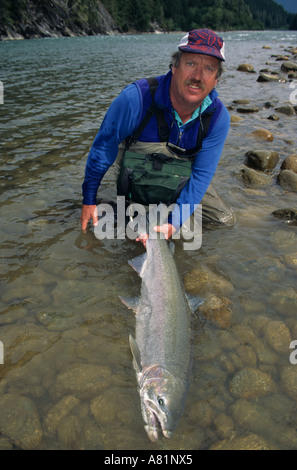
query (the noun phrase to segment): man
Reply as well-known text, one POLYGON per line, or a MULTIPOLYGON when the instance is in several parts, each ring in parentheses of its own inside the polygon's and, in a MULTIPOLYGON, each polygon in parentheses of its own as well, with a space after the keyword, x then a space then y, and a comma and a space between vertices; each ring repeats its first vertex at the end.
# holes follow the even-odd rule
MULTIPOLYGON (((215 87, 222 70, 222 63, 225 59, 223 51, 223 40, 215 33, 207 29, 189 31, 183 38, 172 58, 171 70, 164 76, 158 77, 151 82, 145 79, 139 80, 125 88, 112 104, 107 112, 94 142, 87 161, 83 191, 84 199, 81 219, 82 231, 86 230, 90 218, 95 226, 98 222, 96 204, 97 190, 104 175, 116 159, 120 142, 126 142, 118 184, 118 194, 124 194, 130 201, 150 204, 156 202, 177 202, 166 224, 154 229, 164 233, 166 238, 170 238, 194 211, 196 206, 202 201, 203 215, 206 219, 232 226, 234 216, 213 189, 205 196, 213 177, 228 133, 230 122, 229 113, 218 97, 215 87), (173 175, 167 176, 174 164, 178 178, 175 189, 168 195, 162 186, 156 183, 161 175, 169 182, 163 186, 172 186, 173 175), (152 168, 151 184, 145 185, 140 182, 148 163, 152 168), (190 208, 186 217, 181 209, 184 204, 188 204, 190 208), (148 188, 147 195, 143 194, 143 187, 148 188), (136 157, 140 159, 140 164, 135 165, 136 157)), ((145 241, 148 235, 144 234, 136 240, 145 241)))

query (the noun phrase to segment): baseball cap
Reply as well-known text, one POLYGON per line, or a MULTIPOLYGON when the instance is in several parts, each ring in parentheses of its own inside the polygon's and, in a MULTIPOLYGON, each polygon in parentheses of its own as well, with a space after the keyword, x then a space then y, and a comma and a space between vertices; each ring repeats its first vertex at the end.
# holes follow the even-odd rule
POLYGON ((207 29, 196 29, 187 33, 182 39, 178 47, 181 50, 185 52, 195 53, 209 55, 217 58, 220 60, 225 61, 224 50, 224 43, 222 38, 217 35, 214 31, 207 29))

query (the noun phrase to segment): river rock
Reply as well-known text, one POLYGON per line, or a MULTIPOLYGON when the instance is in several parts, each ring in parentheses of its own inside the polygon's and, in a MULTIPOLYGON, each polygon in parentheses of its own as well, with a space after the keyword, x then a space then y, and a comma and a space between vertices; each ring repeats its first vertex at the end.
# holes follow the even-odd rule
POLYGON ((275 429, 275 424, 272 419, 270 411, 265 409, 265 408, 247 400, 239 399, 231 408, 233 418, 235 421, 241 428, 253 433, 258 433, 266 435, 268 430, 275 433, 279 432, 275 429))
POLYGON ((270 176, 263 173, 247 167, 240 170, 241 177, 245 185, 255 189, 258 189, 272 184, 272 179, 270 176))
POLYGON ((220 294, 227 296, 234 292, 234 288, 232 284, 226 279, 222 276, 212 271, 206 266, 201 266, 198 268, 196 268, 189 272, 184 278, 184 282, 186 291, 190 294, 199 296, 209 292, 220 294))
POLYGON ((296 225, 297 221, 297 209, 291 208, 285 208, 281 209, 278 209, 272 212, 272 215, 277 218, 279 218, 286 221, 289 224, 296 225))
POLYGON ((66 395, 73 395, 80 399, 85 400, 90 399, 107 388, 111 381, 111 371, 107 366, 92 364, 75 364, 60 373, 57 377, 56 383, 51 391, 51 395, 55 398, 60 398, 66 395))
POLYGON ((278 81, 280 80, 280 76, 277 74, 261 72, 260 73, 257 79, 257 82, 265 82, 278 81))
POLYGON ((0 433, 8 438, 18 447, 24 450, 36 449, 41 443, 43 435, 36 407, 33 401, 23 396, 14 394, 5 394, 0 397, 0 433))
POLYGON ((239 107, 237 108, 237 112, 242 113, 254 113, 259 112, 259 108, 255 106, 249 106, 251 107, 245 106, 247 107, 239 107))
POLYGON ((255 71, 252 65, 251 64, 243 63, 244 64, 240 64, 237 68, 237 71, 252 73, 255 73, 255 71))
POLYGON ((291 105, 284 105, 274 109, 280 113, 284 114, 288 116, 292 116, 295 115, 295 110, 293 106, 291 105))
POLYGON ((292 72, 297 71, 297 63, 289 61, 285 61, 281 66, 281 70, 288 73, 289 72, 294 71, 292 72))
POLYGON ((273 136, 271 132, 265 129, 259 129, 254 131, 250 134, 254 137, 260 140, 266 141, 270 141, 271 143, 274 139, 273 136))
POLYGON ((270 115, 268 115, 270 116, 266 119, 274 121, 279 121, 279 116, 278 116, 274 114, 270 115))
POLYGON ((289 346, 292 340, 291 334, 288 328, 284 322, 280 321, 270 321, 265 324, 263 328, 264 338, 269 347, 278 353, 288 354, 289 350, 289 346))
POLYGON ((229 439, 225 439, 214 444, 210 446, 210 450, 228 450, 232 451, 241 450, 247 451, 266 450, 272 450, 276 448, 267 442, 263 437, 252 433, 250 433, 245 436, 236 436, 229 439))
POLYGON ((281 367, 280 376, 280 384, 282 389, 284 393, 294 400, 297 401, 297 369, 296 365, 289 365, 289 366, 282 368, 281 367))
POLYGON ((220 298, 214 295, 210 295, 199 308, 199 312, 208 320, 212 323, 221 328, 229 328, 231 324, 232 316, 232 311, 230 307, 230 300, 226 298, 220 298))
POLYGON ((256 368, 244 368, 238 372, 234 375, 230 382, 229 389, 231 394, 237 398, 250 399, 254 399, 263 396, 269 395, 275 392, 276 388, 275 384, 269 375, 256 368))
POLYGON ((281 170, 290 170, 296 173, 297 173, 297 154, 294 154, 287 157, 286 157, 281 166, 281 170))
POLYGON ((278 176, 278 182, 284 190, 293 191, 293 192, 297 192, 297 173, 294 172, 290 170, 281 170, 278 176))
MULTIPOLYGON (((276 151, 262 150, 253 150, 246 153, 246 165, 251 168, 263 171, 267 170, 271 170, 275 168, 279 160, 279 157, 276 151)), ((269 135, 269 131, 265 132, 269 135)), ((262 133, 265 130, 261 130, 262 133)))
POLYGON ((240 122, 244 119, 239 116, 233 114, 229 117, 231 117, 231 123, 235 123, 240 122))
POLYGON ((81 402, 77 398, 71 395, 69 395, 64 397, 57 403, 51 407, 44 422, 43 427, 44 431, 46 435, 54 435, 56 432, 59 424, 61 420, 67 416, 75 406, 81 402))

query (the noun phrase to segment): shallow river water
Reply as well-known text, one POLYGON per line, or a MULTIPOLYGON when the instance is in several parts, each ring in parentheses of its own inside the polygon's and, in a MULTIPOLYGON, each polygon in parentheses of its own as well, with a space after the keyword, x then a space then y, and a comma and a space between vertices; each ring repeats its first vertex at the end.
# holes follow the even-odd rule
POLYGON ((297 117, 279 113, 279 121, 268 120, 275 107, 291 103, 295 85, 289 81, 257 83, 258 71, 265 67, 278 72, 282 63, 271 55, 285 55, 289 46, 297 47, 297 32, 227 32, 222 34, 226 42, 226 67, 217 88, 222 100, 241 121, 232 124, 214 180, 215 187, 236 213, 236 226, 228 229, 204 229, 202 248, 185 252, 180 241, 176 242, 176 263, 187 290, 206 299, 206 306, 192 318, 194 360, 189 392, 184 413, 173 438, 150 443, 144 430, 128 339, 135 326, 134 315, 120 302, 119 295, 133 296, 139 293, 140 280, 126 262, 143 251, 142 246, 130 240, 96 240, 91 229, 85 236, 80 232, 81 186, 88 152, 109 104, 124 86, 136 79, 166 73, 171 55, 182 34, 68 38, 1 42, 0 47, 1 64, 0 79, 4 86, 4 99, 0 107, 0 180, 1 184, 0 205, 1 294, 0 309, 0 381, 0 449, 161 449, 264 448, 297 449, 297 371, 291 342, 297 339, 297 227, 271 215, 275 209, 296 208, 296 192, 286 191, 277 184, 276 175, 284 158, 297 152, 297 117), (267 186, 249 187, 240 179, 246 152, 255 149, 277 150, 280 159, 267 186), (248 99, 260 111, 246 114, 239 113, 233 100, 248 99), (273 134, 274 141, 256 140, 251 131, 265 128, 273 134), (252 64, 256 73, 238 72, 236 66, 245 62, 252 64))

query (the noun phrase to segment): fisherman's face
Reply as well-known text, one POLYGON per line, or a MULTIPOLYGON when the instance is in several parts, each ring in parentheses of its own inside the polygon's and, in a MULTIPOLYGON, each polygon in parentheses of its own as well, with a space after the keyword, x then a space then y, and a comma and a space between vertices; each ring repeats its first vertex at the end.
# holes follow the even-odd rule
POLYGON ((172 67, 172 74, 171 95, 181 106, 184 102, 184 106, 193 107, 194 110, 199 107, 205 98, 217 84, 217 76, 219 65, 219 59, 207 55, 192 53, 186 53, 184 52, 181 57, 178 67, 172 67))

